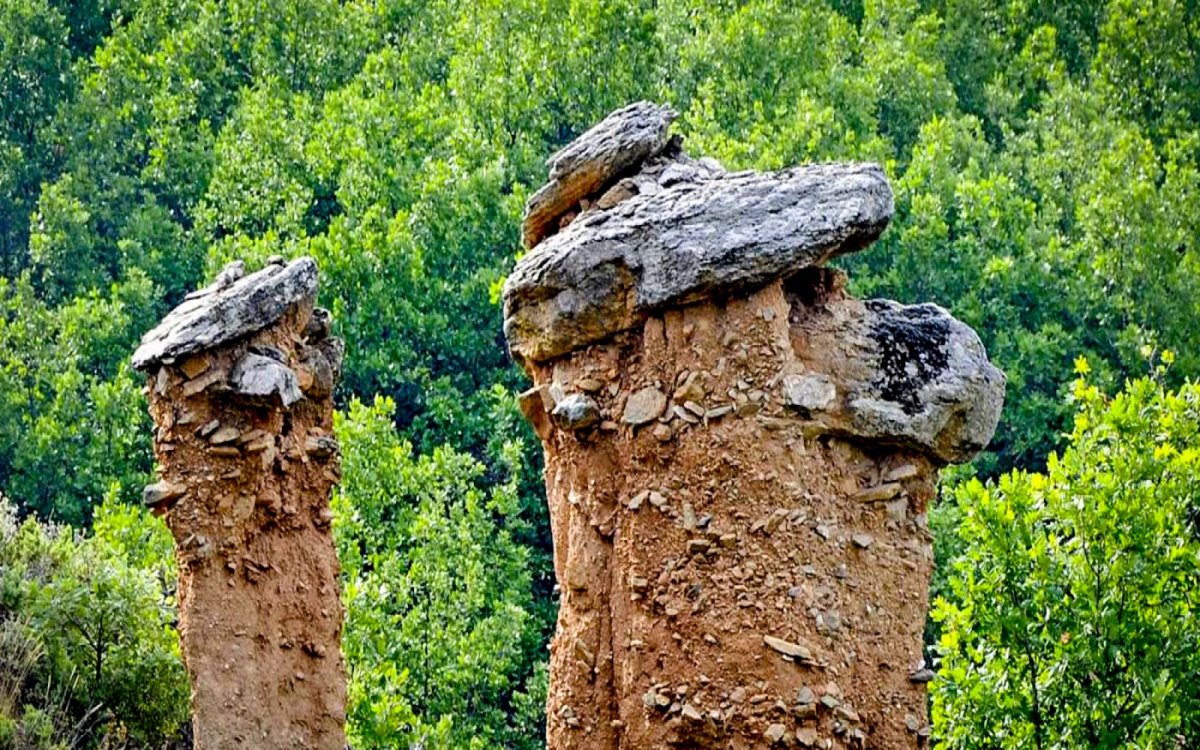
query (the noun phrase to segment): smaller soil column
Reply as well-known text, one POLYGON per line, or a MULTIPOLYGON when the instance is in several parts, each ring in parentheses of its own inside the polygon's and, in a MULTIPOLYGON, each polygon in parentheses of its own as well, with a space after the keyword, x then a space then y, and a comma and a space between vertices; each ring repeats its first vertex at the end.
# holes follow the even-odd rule
POLYGON ((164 517, 173 535, 179 568, 180 633, 184 660, 191 679, 194 743, 197 750, 313 748, 344 750, 346 683, 340 648, 342 614, 338 585, 338 564, 330 532, 330 492, 339 477, 338 447, 332 433, 332 391, 341 366, 342 343, 331 337, 329 313, 314 307, 318 273, 313 259, 302 258, 287 264, 275 258, 262 270, 246 276, 240 261, 227 267, 212 286, 191 294, 144 338, 133 358, 134 366, 147 373, 150 410, 156 426, 154 447, 162 478, 145 489, 145 503, 164 517))
POLYGON ((928 735, 922 646, 932 554, 926 511, 940 466, 969 459, 989 442, 1000 414, 1005 384, 974 332, 940 307, 851 298, 842 273, 823 266, 831 257, 868 248, 893 216, 892 193, 882 169, 872 164, 814 165, 771 173, 726 173, 716 161, 689 159, 668 132, 671 110, 644 101, 616 112, 550 159, 550 182, 530 199, 522 234, 529 249, 505 285, 505 330, 511 350, 535 382, 521 402, 544 446, 556 572, 562 595, 550 666, 548 743, 550 750, 649 750, 663 748, 917 748, 928 735))

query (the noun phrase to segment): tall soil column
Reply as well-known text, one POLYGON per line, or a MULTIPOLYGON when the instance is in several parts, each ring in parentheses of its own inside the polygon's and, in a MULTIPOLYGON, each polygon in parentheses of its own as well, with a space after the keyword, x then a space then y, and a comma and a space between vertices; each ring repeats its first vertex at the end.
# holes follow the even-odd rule
POLYGON ((147 373, 150 410, 156 424, 155 449, 162 480, 145 488, 145 503, 164 515, 174 537, 179 569, 180 626, 183 655, 191 679, 194 745, 199 750, 302 748, 344 750, 346 684, 340 649, 342 613, 338 591, 338 564, 330 532, 330 491, 339 478, 338 446, 332 434, 332 390, 341 366, 342 342, 329 337, 329 314, 313 307, 317 289, 317 268, 310 258, 301 258, 286 265, 279 259, 252 275, 244 275, 240 262, 227 266, 214 285, 192 294, 143 338, 133 364, 147 373))
POLYGON ((842 272, 823 267, 831 257, 865 248, 883 232, 893 213, 892 192, 880 167, 868 164, 813 165, 771 173, 727 173, 713 160, 688 158, 668 132, 673 112, 644 101, 616 112, 550 159, 550 182, 529 201, 523 235, 530 252, 517 264, 504 289, 505 329, 511 350, 534 380, 521 405, 543 442, 561 605, 552 651, 547 741, 551 750, 685 748, 905 748, 922 746, 928 736, 922 639, 933 556, 926 512, 940 465, 969 459, 989 442, 999 417, 1005 384, 974 332, 939 307, 850 298, 842 272))

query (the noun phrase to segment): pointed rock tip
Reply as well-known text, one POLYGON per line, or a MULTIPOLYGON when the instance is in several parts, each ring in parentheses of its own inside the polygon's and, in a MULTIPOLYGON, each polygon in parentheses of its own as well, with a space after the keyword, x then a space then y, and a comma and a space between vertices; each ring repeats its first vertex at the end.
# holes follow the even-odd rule
POLYGON ((669 106, 641 101, 615 111, 548 159, 549 181, 527 201, 521 235, 526 248, 532 248, 556 229, 559 221, 583 199, 623 173, 633 169, 662 150, 667 145, 669 125, 677 115, 669 106))

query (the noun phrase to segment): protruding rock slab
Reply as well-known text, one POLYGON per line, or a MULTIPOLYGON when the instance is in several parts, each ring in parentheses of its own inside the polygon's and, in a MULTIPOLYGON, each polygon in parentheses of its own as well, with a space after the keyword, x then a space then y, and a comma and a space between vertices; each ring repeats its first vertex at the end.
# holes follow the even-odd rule
POLYGON ((813 307, 792 332, 798 362, 782 378, 782 402, 825 432, 837 433, 866 441, 903 445, 923 451, 941 463, 965 462, 986 448, 999 422, 1007 382, 1002 372, 992 365, 977 334, 942 308, 931 304, 906 306, 886 300, 860 301, 841 297, 813 307))
POLYGON ((625 107, 613 113, 549 159, 550 181, 533 195, 527 203, 522 230, 524 246, 531 249, 557 228, 557 221, 581 200, 629 168, 637 165, 662 150, 667 142, 667 130, 675 115, 671 108, 643 101, 625 107))
POLYGON ((655 192, 634 195, 607 211, 591 210, 522 258, 505 284, 505 330, 512 352, 522 360, 548 360, 638 325, 653 311, 759 286, 809 267, 820 266, 832 257, 861 249, 878 237, 893 216, 893 195, 882 169, 872 164, 831 164, 805 167, 767 174, 743 173, 712 179, 693 174, 694 181, 682 180, 655 192))
POLYGON ((304 258, 284 267, 281 261, 246 277, 241 264, 230 264, 212 287, 190 297, 145 338, 134 363, 147 370, 150 411, 156 425, 154 449, 163 479, 145 488, 143 501, 166 520, 174 538, 179 571, 181 649, 192 685, 193 744, 196 750, 228 750, 232 748, 344 750, 346 683, 339 645, 342 619, 337 560, 330 532, 330 493, 339 476, 337 443, 332 434, 332 391, 343 349, 329 334, 328 314, 314 309, 317 277, 314 261, 304 258))
POLYGON ((226 275, 225 271, 214 285, 189 295, 185 301, 166 316, 160 324, 145 335, 133 357, 134 368, 145 370, 169 359, 219 346, 261 329, 277 321, 289 307, 315 296, 317 285, 316 263, 310 258, 300 258, 287 265, 272 264, 253 274, 232 280, 238 274, 226 275))

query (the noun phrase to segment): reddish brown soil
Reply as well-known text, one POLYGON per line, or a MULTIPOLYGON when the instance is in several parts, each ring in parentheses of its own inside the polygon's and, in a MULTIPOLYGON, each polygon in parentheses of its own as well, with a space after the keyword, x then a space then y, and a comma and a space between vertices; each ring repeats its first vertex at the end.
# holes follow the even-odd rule
POLYGON ((787 362, 821 356, 805 347, 805 307, 778 282, 741 299, 700 303, 648 320, 640 330, 532 370, 536 385, 589 392, 600 405, 604 423, 577 433, 555 428, 535 404, 525 404, 546 445, 546 476, 562 602, 551 655, 548 737, 550 750, 806 747, 916 748, 926 722, 925 687, 908 679, 920 661, 932 556, 924 509, 934 490, 935 472, 927 460, 912 451, 811 434, 779 405, 778 375, 787 362), (655 385, 671 399, 666 411, 688 399, 707 410, 737 404, 736 412, 690 423, 681 417, 633 428, 620 422, 629 394, 655 385), (881 502, 866 499, 889 475, 899 476, 900 495, 881 502), (811 658, 790 658, 763 641, 766 635, 809 649, 811 658), (670 398, 691 373, 699 373, 692 393, 670 398))
POLYGON ((332 403, 327 393, 308 396, 286 411, 278 406, 245 404, 222 392, 223 376, 251 345, 271 345, 284 352, 292 363, 302 359, 308 343, 299 335, 312 310, 303 304, 274 325, 247 339, 168 367, 150 379, 151 412, 158 427, 154 446, 164 479, 187 490, 165 516, 175 539, 180 572, 179 597, 183 654, 191 678, 195 747, 199 750, 235 748, 344 748, 345 678, 339 647, 342 614, 337 585, 338 565, 329 530, 331 485, 338 479, 337 455, 318 458, 305 453, 306 441, 332 433, 332 403), (220 447, 211 444, 215 431, 203 432, 213 420, 237 430, 239 437, 220 447), (214 385, 188 396, 189 381, 194 389, 209 377, 214 385))

